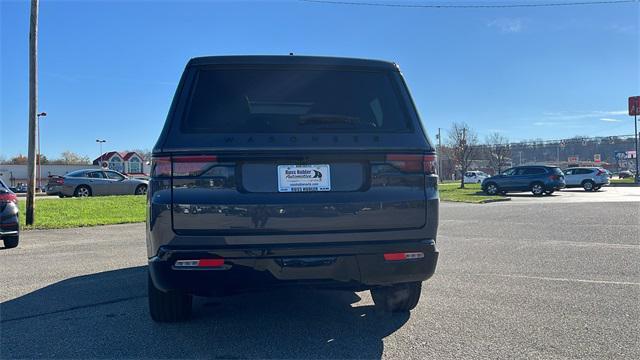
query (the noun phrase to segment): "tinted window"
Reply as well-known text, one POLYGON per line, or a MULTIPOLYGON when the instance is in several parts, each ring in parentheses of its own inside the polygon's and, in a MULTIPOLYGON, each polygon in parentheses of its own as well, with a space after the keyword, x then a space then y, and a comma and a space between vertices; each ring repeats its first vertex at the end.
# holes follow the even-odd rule
POLYGON ((124 176, 118 173, 110 171, 108 171, 107 173, 106 171, 107 178, 115 180, 123 180, 124 178, 124 176))
POLYGON ((93 171, 95 172, 89 172, 87 177, 92 178, 104 178, 104 176, 102 172, 98 171, 93 171))
POLYGON ((71 177, 83 177, 87 176, 85 171, 83 170, 76 170, 78 171, 74 171, 67 174, 64 176, 71 177))
POLYGON ((518 169, 513 168, 511 169, 505 170, 503 173, 503 175, 510 176, 515 175, 515 174, 517 170, 518 169))
POLYGON ((545 174, 546 172, 546 170, 542 168, 525 168, 523 172, 523 175, 534 175, 545 174))
POLYGON ((397 86, 388 72, 371 71, 308 70, 259 69, 198 70, 184 119, 181 125, 181 131, 187 133, 222 133, 333 132, 346 131, 369 132, 395 132, 409 129, 407 117, 403 109, 397 86))

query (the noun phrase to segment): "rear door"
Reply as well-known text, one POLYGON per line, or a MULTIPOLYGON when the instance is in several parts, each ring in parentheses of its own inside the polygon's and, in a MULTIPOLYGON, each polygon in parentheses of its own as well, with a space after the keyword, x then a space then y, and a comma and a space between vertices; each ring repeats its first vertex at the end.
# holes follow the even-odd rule
POLYGON ((424 227, 426 220, 426 193, 435 193, 435 157, 431 146, 426 139, 403 82, 397 72, 363 69, 344 69, 309 67, 286 68, 258 66, 238 69, 203 68, 191 74, 191 85, 184 85, 189 91, 180 115, 171 126, 171 133, 164 145, 165 155, 161 161, 169 162, 172 181, 172 216, 174 232, 186 234, 212 234, 333 232, 414 229, 424 227))
POLYGON ((103 172, 104 171, 95 170, 97 171, 91 171, 87 172, 85 180, 91 189, 92 195, 108 195, 107 184, 107 180, 103 172))

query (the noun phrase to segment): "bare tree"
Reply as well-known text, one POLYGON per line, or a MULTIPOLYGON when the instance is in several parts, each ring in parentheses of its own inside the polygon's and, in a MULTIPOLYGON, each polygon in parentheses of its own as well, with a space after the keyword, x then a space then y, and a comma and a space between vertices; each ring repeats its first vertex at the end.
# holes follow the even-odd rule
POLYGON ((90 164, 90 160, 89 157, 80 155, 68 150, 62 153, 60 159, 50 161, 51 163, 64 164, 90 164))
POLYGON ((489 165, 495 172, 497 174, 501 172, 503 165, 505 165, 506 161, 511 155, 509 140, 503 135, 497 132, 493 132, 487 136, 486 141, 487 148, 489 157, 489 165))
POLYGON ((464 175, 467 171, 478 151, 478 138, 476 133, 465 123, 453 123, 448 133, 448 144, 450 157, 454 162, 456 166, 460 168, 462 175, 460 188, 465 188, 464 175))

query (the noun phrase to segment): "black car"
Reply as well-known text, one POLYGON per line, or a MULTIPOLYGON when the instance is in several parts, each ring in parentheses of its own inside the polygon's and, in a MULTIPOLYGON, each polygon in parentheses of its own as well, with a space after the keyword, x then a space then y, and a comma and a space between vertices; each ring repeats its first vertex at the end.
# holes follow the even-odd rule
POLYGON ((563 188, 566 186, 564 174, 559 167, 536 165, 538 166, 520 166, 511 168, 506 170, 500 174, 487 178, 481 184, 483 191, 489 195, 504 194, 508 192, 516 192, 531 191, 535 196, 550 195, 555 191, 563 188))
POLYGON ((436 247, 439 201, 435 149, 427 138, 412 99, 397 66, 389 62, 357 59, 292 56, 234 56, 194 58, 187 64, 160 136, 154 148, 148 195, 147 243, 149 266, 149 302, 151 317, 157 321, 180 321, 190 317, 193 295, 212 296, 284 286, 309 286, 357 291, 371 290, 375 304, 386 311, 410 311, 420 299, 422 282, 434 275, 438 254, 436 247))
POLYGON ((13 248, 18 246, 19 240, 19 219, 18 202, 16 194, 10 190, 8 186, 0 179, 0 239, 3 240, 5 248, 13 248))

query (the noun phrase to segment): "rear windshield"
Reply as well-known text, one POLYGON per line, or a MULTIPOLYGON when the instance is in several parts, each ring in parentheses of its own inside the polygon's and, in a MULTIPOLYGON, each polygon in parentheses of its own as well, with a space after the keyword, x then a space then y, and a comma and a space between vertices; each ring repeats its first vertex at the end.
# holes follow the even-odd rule
POLYGON ((403 108, 397 85, 389 72, 373 71, 260 69, 198 70, 181 128, 182 133, 278 133, 351 132, 402 132, 410 129, 408 119, 403 108))

